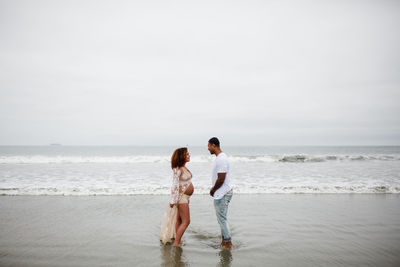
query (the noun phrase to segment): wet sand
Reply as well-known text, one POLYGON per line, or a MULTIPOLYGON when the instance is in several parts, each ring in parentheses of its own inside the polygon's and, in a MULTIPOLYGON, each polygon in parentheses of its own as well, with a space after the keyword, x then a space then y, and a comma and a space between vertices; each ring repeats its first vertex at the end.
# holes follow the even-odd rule
POLYGON ((205 195, 194 195, 191 199, 191 223, 183 239, 184 245, 178 249, 161 245, 159 241, 160 220, 168 202, 168 195, 107 196, 0 196, 0 266, 381 266, 400 266, 400 195, 396 194, 264 194, 244 195, 234 194, 228 214, 235 249, 227 251, 220 248, 219 227, 216 220, 211 198, 205 195))

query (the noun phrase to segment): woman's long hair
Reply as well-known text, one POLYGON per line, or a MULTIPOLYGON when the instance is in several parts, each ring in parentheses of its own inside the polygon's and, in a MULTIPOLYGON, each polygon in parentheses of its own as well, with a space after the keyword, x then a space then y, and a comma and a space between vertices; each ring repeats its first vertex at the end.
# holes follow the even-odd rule
POLYGON ((171 158, 171 168, 173 169, 177 167, 181 167, 185 165, 186 161, 187 148, 185 147, 181 147, 183 148, 179 148, 174 151, 171 158))

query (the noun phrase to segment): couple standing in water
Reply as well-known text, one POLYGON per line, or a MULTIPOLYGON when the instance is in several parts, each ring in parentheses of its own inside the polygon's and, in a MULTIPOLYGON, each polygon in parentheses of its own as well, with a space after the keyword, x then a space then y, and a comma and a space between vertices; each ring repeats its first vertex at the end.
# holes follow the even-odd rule
MULTIPOLYGON (((180 246, 182 237, 190 222, 189 200, 194 191, 193 185, 191 181, 193 175, 185 165, 190 161, 190 155, 187 148, 183 147, 175 150, 171 158, 171 166, 173 173, 172 185, 171 190, 170 207, 166 212, 161 227, 161 231, 160 238, 163 243, 171 242, 174 237, 173 246, 180 246)), ((218 223, 220 224, 222 238, 221 245, 229 249, 233 247, 230 233, 227 221, 227 216, 228 206, 232 197, 233 192, 229 176, 229 164, 227 156, 220 148, 220 143, 217 137, 213 137, 208 142, 208 149, 210 153, 216 155, 212 176, 212 186, 210 193, 214 200, 214 206, 218 223)))

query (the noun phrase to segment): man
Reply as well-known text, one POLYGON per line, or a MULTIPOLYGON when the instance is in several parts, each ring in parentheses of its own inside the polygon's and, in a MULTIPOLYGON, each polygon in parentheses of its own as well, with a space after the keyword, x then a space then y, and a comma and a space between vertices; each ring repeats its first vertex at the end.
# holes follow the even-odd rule
POLYGON ((221 245, 230 250, 233 246, 231 240, 232 240, 229 229, 227 221, 227 216, 228 206, 232 197, 233 193, 232 187, 230 183, 229 172, 229 164, 227 156, 220 148, 220 143, 217 137, 212 137, 208 142, 208 149, 210 153, 216 155, 216 159, 214 165, 212 176, 212 182, 213 186, 210 191, 210 195, 214 198, 214 205, 218 222, 220 226, 221 230, 222 240, 221 245))

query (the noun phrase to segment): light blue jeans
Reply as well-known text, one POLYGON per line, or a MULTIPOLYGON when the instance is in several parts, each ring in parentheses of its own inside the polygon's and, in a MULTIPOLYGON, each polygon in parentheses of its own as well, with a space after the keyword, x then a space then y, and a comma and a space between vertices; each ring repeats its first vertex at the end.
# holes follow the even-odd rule
POLYGON ((221 230, 221 234, 225 242, 230 242, 231 240, 231 236, 228 225, 227 218, 228 206, 231 200, 233 194, 232 190, 227 193, 220 199, 214 199, 214 205, 218 222, 220 226, 221 230))

